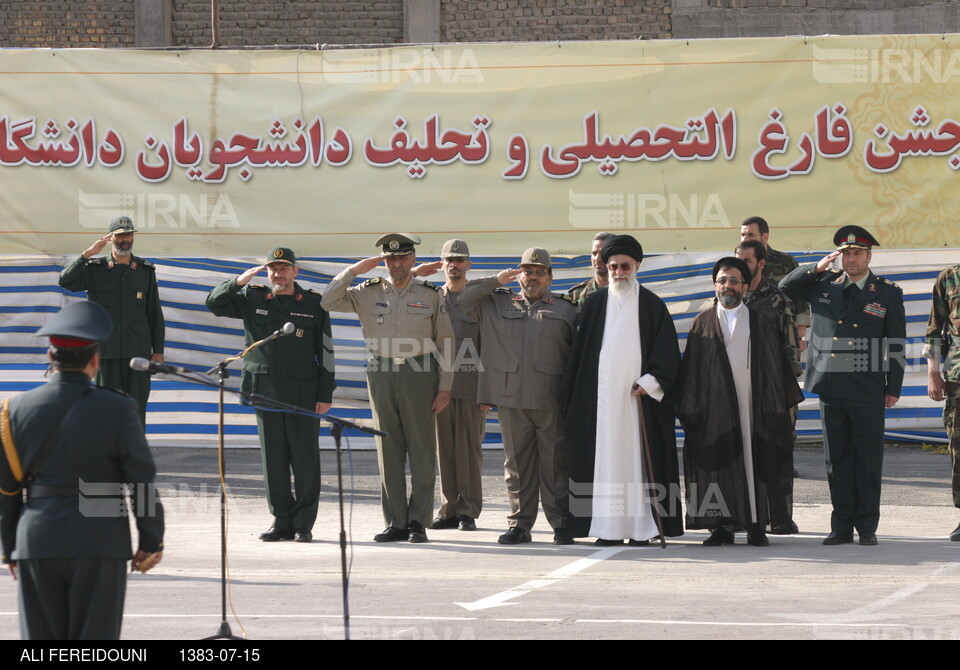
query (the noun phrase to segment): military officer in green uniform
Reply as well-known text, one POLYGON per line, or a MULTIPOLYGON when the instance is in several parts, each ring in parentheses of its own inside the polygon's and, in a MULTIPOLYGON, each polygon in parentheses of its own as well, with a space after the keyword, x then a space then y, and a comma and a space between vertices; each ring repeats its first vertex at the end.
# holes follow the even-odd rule
POLYGON ((560 448, 563 438, 563 414, 560 403, 560 389, 566 361, 574 333, 578 305, 569 295, 555 296, 549 290, 552 279, 552 261, 546 249, 532 248, 523 252, 519 268, 505 270, 492 277, 468 282, 460 296, 460 306, 467 314, 480 316, 481 367, 477 398, 482 405, 497 406, 504 446, 505 476, 511 509, 508 519, 508 530, 497 539, 500 544, 513 545, 532 541, 530 531, 535 523, 541 501, 548 521, 554 530, 554 544, 569 544, 573 541, 566 531, 569 474, 565 455, 560 448), (518 278, 522 291, 516 295, 504 285, 518 278))
POLYGON ((0 414, 0 435, 4 449, 0 461, 0 526, 4 561, 18 581, 22 639, 65 640, 120 639, 128 561, 132 559, 131 568, 145 572, 162 559, 164 526, 163 511, 154 488, 155 467, 134 401, 123 393, 90 385, 99 363, 98 343, 109 340, 113 326, 106 311, 93 301, 74 302, 53 316, 36 334, 50 338, 49 358, 53 372, 46 384, 4 402, 0 414), (131 551, 130 515, 135 518, 139 536, 136 554, 131 551), (122 486, 132 486, 128 512, 122 486))
POLYGON ((108 234, 96 241, 62 271, 59 280, 60 286, 71 291, 87 291, 89 299, 104 307, 112 319, 114 329, 108 340, 101 344, 101 362, 96 379, 97 385, 124 391, 137 401, 142 424, 146 426, 146 408, 150 390, 150 372, 130 370, 130 359, 137 357, 163 362, 165 328, 154 264, 132 254, 135 229, 130 217, 120 216, 111 221, 108 234), (110 256, 96 256, 109 242, 112 246, 110 256))
POLYGON ((813 316, 805 389, 819 395, 829 487, 832 503, 831 532, 822 544, 835 545, 853 543, 853 529, 858 530, 860 545, 875 545, 880 510, 885 408, 893 407, 899 399, 904 375, 906 324, 902 290, 892 282, 877 276, 868 268, 877 240, 861 226, 840 227, 833 240, 838 249, 817 262, 798 267, 781 281, 780 287, 789 296, 809 300, 813 316), (843 270, 830 268, 833 261, 842 256, 843 270))
POLYGON ((579 306, 584 302, 589 295, 608 285, 608 270, 601 257, 601 250, 606 239, 615 236, 609 232, 599 232, 594 236, 591 251, 591 264, 594 270, 594 276, 576 285, 566 292, 579 306))
MULTIPOLYGON (((752 278, 742 301, 747 307, 764 315, 773 323, 789 360, 793 374, 798 377, 802 374, 796 322, 792 302, 778 287, 763 276, 766 259, 766 249, 759 240, 744 240, 735 249, 735 257, 745 262, 752 278)), ((771 534, 777 535, 796 534, 799 530, 792 517, 792 503, 793 483, 792 478, 777 478, 771 479, 766 488, 771 534), (781 484, 787 488, 782 490, 781 484)), ((797 408, 795 404, 790 411, 792 423, 796 422, 797 408)), ((788 466, 793 470, 792 457, 788 466)))
MULTIPOLYGON (((251 268, 213 289, 207 297, 206 305, 215 315, 243 320, 247 345, 262 339, 291 322, 295 328, 291 336, 279 338, 251 351, 244 359, 241 383, 241 391, 258 394, 320 414, 330 410, 335 383, 330 318, 321 305, 321 294, 302 288, 295 280, 299 270, 296 254, 289 248, 277 247, 268 254, 265 264, 251 268), (248 283, 263 270, 267 271, 269 286, 248 283)), ((318 444, 319 424, 316 418, 266 408, 257 408, 257 420, 268 507, 275 520, 270 529, 259 536, 266 542, 292 539, 298 542, 310 542, 317 514, 321 487, 318 444), (295 493, 291 494, 290 476, 292 470, 295 493)))
MULTIPOLYGON (((932 306, 925 337, 924 355, 928 364, 928 396, 936 402, 946 401, 943 416, 944 424, 948 435, 952 464, 952 493, 954 505, 960 509, 960 264, 942 271, 936 279, 932 293, 932 306)), ((960 525, 950 535, 951 541, 960 541, 960 525)))
POLYGON ((415 235, 393 233, 380 237, 375 244, 382 248, 382 255, 359 261, 337 275, 327 287, 322 305, 331 312, 352 312, 358 315, 370 356, 367 369, 368 389, 376 427, 388 435, 377 438, 378 462, 382 484, 381 497, 386 529, 373 538, 378 542, 404 541, 424 542, 428 540, 425 529, 432 517, 436 474, 436 435, 434 415, 443 411, 449 403, 453 380, 454 332, 438 287, 414 278, 415 247, 421 240, 415 235), (382 261, 390 274, 387 278, 371 278, 356 286, 349 286, 357 277, 373 270, 382 261), (405 470, 407 458, 410 466, 411 490, 407 497, 405 470))

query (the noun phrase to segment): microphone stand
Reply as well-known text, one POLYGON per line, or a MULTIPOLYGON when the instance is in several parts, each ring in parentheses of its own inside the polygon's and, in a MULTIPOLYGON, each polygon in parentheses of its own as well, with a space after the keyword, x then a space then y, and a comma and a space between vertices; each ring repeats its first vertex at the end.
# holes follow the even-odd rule
POLYGON ((220 478, 221 620, 216 634, 203 639, 212 640, 220 639, 239 640, 245 639, 234 635, 227 619, 226 562, 227 549, 226 540, 226 490, 224 448, 225 435, 224 420, 224 391, 227 390, 249 401, 252 407, 264 407, 324 420, 330 424, 335 443, 338 478, 338 494, 340 523, 339 538, 340 547, 344 630, 345 639, 349 640, 349 608, 345 526, 341 437, 343 428, 351 428, 374 436, 386 436, 385 432, 371 428, 328 414, 320 415, 300 407, 255 394, 225 387, 225 380, 229 377, 228 364, 245 357, 251 351, 272 340, 293 333, 293 325, 288 323, 267 337, 250 345, 237 355, 228 357, 206 372, 207 376, 217 373, 218 380, 215 384, 196 373, 188 374, 184 371, 166 366, 158 366, 162 372, 176 376, 195 383, 218 389, 218 463, 220 478))

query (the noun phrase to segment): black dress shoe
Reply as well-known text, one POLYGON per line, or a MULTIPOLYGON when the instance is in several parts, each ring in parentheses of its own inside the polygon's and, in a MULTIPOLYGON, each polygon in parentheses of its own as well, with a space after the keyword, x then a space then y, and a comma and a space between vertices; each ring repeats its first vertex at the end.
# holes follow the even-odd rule
POLYGON ((445 519, 438 517, 433 520, 431 527, 432 530, 452 529, 458 527, 458 517, 453 517, 445 519))
POLYGON ((852 532, 843 533, 837 532, 832 532, 822 541, 822 545, 829 546, 839 545, 853 543, 853 537, 852 532))
POLYGON ((514 545, 522 543, 531 542, 532 538, 529 531, 516 527, 512 527, 498 538, 498 543, 506 545, 514 545))
POLYGON ((558 528, 560 529, 555 529, 553 541, 553 545, 569 545, 574 544, 574 540, 569 536, 564 528, 558 528))
POLYGON ((703 541, 703 546, 714 546, 733 545, 735 542, 735 537, 734 533, 722 527, 718 527, 717 529, 713 530, 709 538, 703 541))
MULTIPOLYGON (((651 540, 640 540, 630 539, 628 542, 628 546, 633 547, 647 547, 651 546, 651 540)), ((654 538, 659 540, 659 535, 658 538, 654 538)))
POLYGON ((859 533, 859 544, 865 546, 874 546, 878 545, 878 541, 877 537, 875 533, 859 533))
POLYGON ((409 537, 410 534, 408 530, 392 527, 388 527, 382 532, 374 536, 374 542, 385 542, 406 541, 409 537))
POLYGON ((428 538, 424 528, 419 522, 414 521, 409 524, 409 542, 414 543, 423 543, 428 541, 428 538))
POLYGON ((464 531, 476 531, 477 527, 474 519, 467 515, 460 515, 456 518, 459 522, 459 530, 464 531))
POLYGON ((762 529, 751 533, 747 532, 747 542, 749 545, 761 547, 769 546, 769 541, 764 531, 762 529))
POLYGON ((770 534, 777 535, 789 535, 799 533, 799 530, 795 522, 792 521, 787 524, 782 524, 776 525, 771 528, 770 534))
POLYGON ((614 546, 623 544, 623 540, 612 540, 599 538, 593 543, 597 546, 614 546))
POLYGON ((294 531, 281 531, 272 526, 270 529, 259 536, 260 541, 271 542, 283 540, 289 540, 294 539, 294 531))
POLYGON ((294 535, 294 541, 297 542, 308 543, 312 541, 313 537, 311 530, 297 530, 294 535))
POLYGON ((951 533, 949 537, 951 541, 960 541, 960 525, 958 525, 958 527, 951 533))

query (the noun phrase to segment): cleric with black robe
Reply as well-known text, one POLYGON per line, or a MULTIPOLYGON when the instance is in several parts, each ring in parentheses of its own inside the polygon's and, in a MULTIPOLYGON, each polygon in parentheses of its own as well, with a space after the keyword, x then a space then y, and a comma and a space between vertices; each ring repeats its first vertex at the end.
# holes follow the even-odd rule
MULTIPOLYGON (((653 515, 657 496, 662 495, 658 507, 663 536, 679 536, 683 534, 681 501, 675 427, 674 388, 679 369, 679 350, 675 326, 664 302, 651 291, 637 284, 641 376, 653 375, 664 393, 659 403, 647 394, 633 399, 640 403, 650 449, 651 469, 640 453, 648 491, 624 491, 624 507, 635 506, 637 492, 647 496, 650 504, 647 513, 653 515)), ((561 394, 561 406, 566 409, 563 447, 569 460, 570 484, 570 514, 566 528, 572 537, 590 537, 594 503, 591 493, 594 482, 597 448, 599 369, 607 317, 608 300, 615 299, 605 286, 585 299, 578 317, 578 329, 571 346, 561 394)), ((641 247, 631 236, 616 236, 605 241, 604 256, 608 258, 616 254, 627 254, 638 261, 642 259, 641 247)))
MULTIPOLYGON (((751 406, 750 463, 744 461, 745 448, 734 376, 716 307, 712 306, 697 317, 689 331, 680 373, 677 401, 678 414, 685 433, 683 452, 687 497, 686 529, 745 529, 761 538, 767 521, 768 485, 792 476, 792 455, 793 445, 790 409, 803 399, 778 333, 772 323, 763 315, 744 306, 749 325, 746 359, 749 372, 751 406), (754 475, 752 491, 747 478, 748 466, 754 475), (751 509, 751 497, 754 501, 756 520, 751 509)), ((740 259, 721 259, 742 268, 742 276, 749 282, 749 270, 740 259)), ((789 486, 778 486, 774 490, 789 491, 789 486)))

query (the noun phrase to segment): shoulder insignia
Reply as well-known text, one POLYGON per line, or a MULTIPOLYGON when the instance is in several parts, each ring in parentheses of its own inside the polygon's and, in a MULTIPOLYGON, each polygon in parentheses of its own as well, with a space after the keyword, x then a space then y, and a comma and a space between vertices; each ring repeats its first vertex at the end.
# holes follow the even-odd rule
POLYGON ((574 305, 577 305, 578 303, 577 299, 573 297, 567 293, 563 293, 560 297, 570 303, 574 305))
POLYGON ((834 274, 841 274, 842 272, 842 270, 838 268, 831 268, 827 271, 834 274))
POLYGON ((430 281, 424 280, 420 283, 424 286, 431 289, 436 292, 440 292, 441 288, 432 282, 430 281))
POLYGON ((899 285, 892 281, 888 279, 884 278, 880 278, 884 283, 898 289, 901 288, 899 285))
POLYGON ((368 286, 373 286, 378 284, 382 281, 380 277, 376 277, 365 280, 361 285, 365 287, 368 286))
POLYGON ((312 289, 307 289, 307 292, 315 295, 322 298, 322 294, 316 290, 311 288, 312 289))
POLYGON ((497 288, 492 292, 496 293, 507 294, 513 294, 512 290, 504 286, 502 286, 497 288))
POLYGON ((87 264, 102 264, 103 262, 103 257, 92 257, 88 259, 87 260, 87 264))
POLYGON ((143 266, 151 268, 155 268, 156 267, 154 263, 148 260, 143 259, 142 262, 143 266))
POLYGON ((246 287, 246 288, 253 289, 261 289, 266 290, 268 287, 265 285, 260 284, 256 284, 250 285, 249 283, 246 287))

